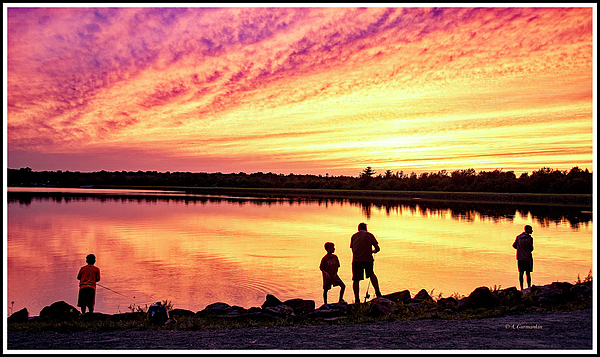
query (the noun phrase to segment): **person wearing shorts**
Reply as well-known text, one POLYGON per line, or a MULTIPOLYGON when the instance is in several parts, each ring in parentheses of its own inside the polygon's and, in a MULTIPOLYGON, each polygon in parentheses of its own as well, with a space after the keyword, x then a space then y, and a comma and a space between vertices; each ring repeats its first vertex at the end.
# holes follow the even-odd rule
POLYGON ((89 312, 93 313, 95 305, 96 282, 100 280, 100 272, 99 268, 95 266, 96 259, 93 254, 86 255, 86 261, 87 265, 83 266, 79 271, 77 278, 79 281, 79 290, 77 307, 81 307, 82 314, 86 313, 86 307, 89 308, 89 312))
POLYGON ((367 225, 364 223, 360 223, 358 227, 358 232, 352 235, 350 247, 353 253, 352 268, 353 289, 355 298, 355 303, 360 303, 359 292, 359 284, 365 277, 369 279, 374 288, 376 295, 378 298, 382 296, 379 286, 377 277, 373 270, 374 254, 380 251, 379 245, 373 234, 367 231, 367 225))
POLYGON ((533 259, 532 255, 533 247, 533 238, 531 235, 533 231, 532 227, 529 225, 524 226, 524 232, 518 235, 513 244, 513 248, 517 249, 516 256, 518 266, 520 287, 523 291, 524 279, 524 273, 526 274, 528 287, 529 289, 531 286, 531 273, 533 270, 533 259))
POLYGON ((340 291, 339 299, 338 303, 344 303, 343 297, 345 289, 345 285, 341 279, 338 274, 338 270, 340 266, 338 257, 334 254, 335 248, 334 243, 330 242, 326 242, 324 247, 327 253, 322 259, 320 265, 320 270, 322 271, 323 281, 323 296, 324 304, 327 304, 327 294, 328 290, 330 290, 332 286, 340 286, 341 290, 340 291))

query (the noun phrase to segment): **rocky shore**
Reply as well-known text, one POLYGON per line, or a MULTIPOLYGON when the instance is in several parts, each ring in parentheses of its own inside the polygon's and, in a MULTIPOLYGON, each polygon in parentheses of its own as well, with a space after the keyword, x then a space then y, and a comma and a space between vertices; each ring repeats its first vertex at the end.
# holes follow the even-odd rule
POLYGON ((145 311, 111 315, 93 313, 80 316, 77 309, 61 301, 43 308, 39 317, 29 317, 25 309, 11 315, 8 319, 8 349, 22 350, 53 349, 315 349, 561 349, 592 350, 592 281, 574 284, 557 282, 520 291, 513 287, 501 290, 491 290, 486 287, 477 288, 468 296, 460 298, 454 297, 434 299, 423 289, 413 296, 408 290, 386 295, 363 304, 327 304, 316 308, 313 300, 293 299, 282 302, 273 295, 268 295, 261 307, 243 308, 216 302, 197 312, 181 309, 171 309, 167 321, 148 325, 148 315, 145 311), (112 322, 139 321, 137 327, 111 331, 81 330, 63 332, 51 328, 35 331, 30 328, 32 324, 70 322, 112 322), (222 328, 207 328, 205 321, 222 322, 222 328))

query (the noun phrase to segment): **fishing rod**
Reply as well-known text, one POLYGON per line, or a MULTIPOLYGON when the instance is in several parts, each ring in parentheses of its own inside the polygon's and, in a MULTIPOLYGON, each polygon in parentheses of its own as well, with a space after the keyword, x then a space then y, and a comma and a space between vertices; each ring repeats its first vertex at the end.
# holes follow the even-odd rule
MULTIPOLYGON (((98 283, 95 284, 101 287, 111 291, 127 298, 129 297, 125 295, 114 290, 102 285, 98 283)), ((135 299, 135 296, 132 297, 135 299)))
POLYGON ((365 304, 368 298, 370 298, 370 295, 368 291, 370 286, 370 282, 371 282, 369 278, 369 282, 367 290, 365 297, 365 304))

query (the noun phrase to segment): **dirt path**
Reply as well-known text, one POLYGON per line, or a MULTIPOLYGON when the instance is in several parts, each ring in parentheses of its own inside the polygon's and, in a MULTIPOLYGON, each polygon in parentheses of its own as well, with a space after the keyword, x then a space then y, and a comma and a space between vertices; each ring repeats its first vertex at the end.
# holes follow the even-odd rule
POLYGON ((177 330, 145 331, 131 330, 107 332, 82 332, 72 333, 40 332, 36 333, 8 331, 8 350, 128 350, 338 350, 511 350, 580 350, 595 351, 597 347, 593 346, 592 331, 593 327, 592 308, 578 311, 547 314, 530 313, 521 315, 463 321, 433 320, 382 322, 351 325, 332 325, 289 327, 262 327, 225 330, 191 331, 177 330))

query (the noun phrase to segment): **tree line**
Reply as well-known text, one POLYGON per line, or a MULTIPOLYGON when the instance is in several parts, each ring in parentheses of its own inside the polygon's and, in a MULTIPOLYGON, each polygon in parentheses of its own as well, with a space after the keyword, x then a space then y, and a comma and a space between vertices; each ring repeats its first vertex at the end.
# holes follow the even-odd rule
POLYGON ((61 171, 33 171, 30 167, 7 170, 7 186, 49 186, 76 187, 98 185, 139 186, 229 187, 244 188, 285 188, 308 189, 365 190, 419 191, 467 192, 539 193, 592 194, 593 188, 592 172, 575 167, 570 170, 560 170, 544 167, 530 174, 526 172, 517 177, 513 171, 494 170, 477 172, 473 169, 456 170, 450 173, 446 171, 415 173, 406 174, 402 171, 387 170, 383 173, 378 174, 370 166, 361 171, 357 177, 347 176, 278 174, 260 172, 248 174, 243 172, 226 174, 220 173, 210 173, 139 171, 119 171, 109 172, 104 170, 95 172, 61 171))

